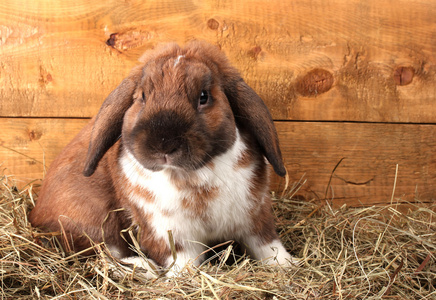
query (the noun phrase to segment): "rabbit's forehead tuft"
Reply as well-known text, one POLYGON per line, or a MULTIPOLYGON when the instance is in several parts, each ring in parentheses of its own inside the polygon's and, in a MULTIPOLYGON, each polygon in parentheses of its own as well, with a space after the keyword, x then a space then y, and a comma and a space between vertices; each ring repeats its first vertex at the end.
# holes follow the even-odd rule
POLYGON ((176 67, 179 63, 181 59, 185 57, 185 55, 181 55, 177 56, 177 57, 174 62, 174 67, 176 67))
POLYGON ((143 74, 142 87, 145 93, 150 93, 159 91, 171 93, 175 90, 197 97, 202 89, 210 89, 213 84, 217 82, 217 76, 213 76, 214 72, 204 63, 194 58, 189 57, 185 55, 180 55, 158 60, 151 61, 144 67, 143 74))

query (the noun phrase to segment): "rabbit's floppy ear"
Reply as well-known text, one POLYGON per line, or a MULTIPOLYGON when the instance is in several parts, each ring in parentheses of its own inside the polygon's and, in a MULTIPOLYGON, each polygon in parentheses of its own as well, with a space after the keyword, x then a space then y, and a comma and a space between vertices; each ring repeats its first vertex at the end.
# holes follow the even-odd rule
POLYGON ((226 90, 226 94, 228 98, 234 114, 237 123, 248 131, 251 135, 255 137, 265 156, 273 167, 275 172, 280 176, 286 176, 286 169, 283 162, 277 134, 272 118, 266 106, 263 101, 252 88, 249 87, 242 78, 238 76, 236 80, 233 78, 229 80, 226 90))
POLYGON ((131 71, 128 77, 123 80, 117 88, 110 93, 103 103, 96 117, 92 130, 84 171, 83 172, 84 176, 88 177, 92 175, 95 171, 99 162, 104 155, 115 143, 120 138, 124 115, 133 102, 133 93, 134 93, 142 72, 142 68, 136 68, 131 71))

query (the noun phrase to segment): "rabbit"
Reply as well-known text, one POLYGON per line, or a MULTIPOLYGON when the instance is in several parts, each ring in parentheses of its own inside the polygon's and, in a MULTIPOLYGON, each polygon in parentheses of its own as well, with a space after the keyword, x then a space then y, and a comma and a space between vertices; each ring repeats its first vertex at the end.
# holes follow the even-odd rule
POLYGON ((144 53, 140 62, 110 95, 104 101, 98 113, 63 150, 51 165, 45 178, 37 201, 29 216, 32 226, 66 233, 64 242, 76 252, 88 249, 93 242, 104 242, 113 255, 125 262, 148 268, 145 262, 148 258, 153 268, 171 268, 170 273, 175 274, 189 264, 199 265, 205 258, 206 245, 229 240, 237 240, 252 258, 274 265, 289 266, 296 262, 282 244, 276 231, 271 207, 268 160, 277 174, 283 177, 286 173, 273 120, 266 106, 258 95, 248 86, 218 47, 202 41, 190 41, 183 48, 175 43, 164 44, 144 53), (134 228, 140 248, 146 259, 131 250, 129 236, 124 233, 126 228, 134 228), (168 231, 172 232, 176 255, 172 253, 168 231))

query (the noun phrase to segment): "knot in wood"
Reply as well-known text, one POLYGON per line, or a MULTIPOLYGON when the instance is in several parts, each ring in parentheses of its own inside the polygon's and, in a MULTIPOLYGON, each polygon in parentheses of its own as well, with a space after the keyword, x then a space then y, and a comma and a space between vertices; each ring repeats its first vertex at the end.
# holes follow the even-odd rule
POLYGON ((247 52, 252 59, 257 60, 259 56, 262 51, 262 48, 258 46, 256 46, 247 52))
POLYGON ((334 80, 333 76, 329 71, 322 69, 317 68, 317 69, 312 70, 305 75, 297 81, 297 86, 296 86, 298 93, 304 96, 313 97, 326 92, 331 89, 334 80))
POLYGON ((111 36, 110 37, 106 42, 107 45, 113 47, 115 46, 115 44, 118 33, 113 33, 109 35, 111 36))
POLYGON ((41 132, 37 130, 29 130, 28 135, 29 135, 29 139, 30 141, 34 141, 39 140, 42 136, 42 132, 41 132))
POLYGON ((217 30, 219 27, 219 22, 213 18, 212 18, 208 20, 207 23, 208 28, 210 28, 212 30, 217 30))
POLYGON ((409 66, 407 67, 399 66, 401 67, 397 67, 394 72, 394 80, 396 85, 398 85, 402 86, 410 84, 412 81, 415 73, 414 68, 409 66))

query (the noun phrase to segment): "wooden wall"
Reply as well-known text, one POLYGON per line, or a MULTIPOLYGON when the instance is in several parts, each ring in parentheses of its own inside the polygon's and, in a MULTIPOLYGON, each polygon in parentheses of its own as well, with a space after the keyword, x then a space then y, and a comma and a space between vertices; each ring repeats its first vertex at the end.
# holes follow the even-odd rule
MULTIPOLYGON (((12 0, 0 2, 0 163, 3 173, 14 175, 19 186, 43 177, 45 169, 61 149, 97 111, 103 100, 136 63, 142 52, 160 42, 173 41, 183 43, 192 39, 203 39, 220 46, 247 81, 262 97, 271 110, 279 132, 291 184, 303 178, 307 181, 296 194, 303 199, 323 199, 333 170, 340 160, 344 158, 333 174, 328 194, 335 204, 364 205, 390 203, 395 182, 394 199, 432 201, 436 198, 436 4, 434 0, 410 1, 346 0, 324 1, 197 0, 111 1, 57 0, 12 0)), ((284 182, 274 178, 273 189, 280 189, 284 182)))

